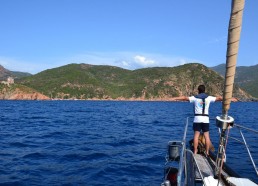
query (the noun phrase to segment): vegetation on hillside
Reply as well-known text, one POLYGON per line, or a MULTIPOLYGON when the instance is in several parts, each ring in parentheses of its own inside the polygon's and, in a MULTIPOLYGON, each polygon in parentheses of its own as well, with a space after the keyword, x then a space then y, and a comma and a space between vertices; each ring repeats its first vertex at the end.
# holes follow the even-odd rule
MULTIPOLYGON (((109 66, 81 64, 71 64, 57 68, 47 70, 32 76, 26 77, 19 80, 19 83, 35 89, 51 98, 70 99, 151 99, 162 99, 176 96, 197 94, 196 90, 199 84, 205 84, 207 88, 207 92, 213 95, 222 95, 223 85, 224 81, 222 77, 205 66, 197 63, 193 63, 171 68, 172 67, 157 67, 140 69, 131 71, 117 67, 109 66)), ((236 87, 235 90, 235 94, 244 98, 248 97, 236 87)))

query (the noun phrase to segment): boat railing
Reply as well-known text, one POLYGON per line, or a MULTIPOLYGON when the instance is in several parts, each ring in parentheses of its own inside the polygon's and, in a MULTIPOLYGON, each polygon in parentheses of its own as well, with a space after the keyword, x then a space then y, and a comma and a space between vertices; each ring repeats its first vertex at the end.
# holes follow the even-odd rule
MULTIPOLYGON (((243 130, 245 130, 253 133, 258 134, 258 131, 241 125, 239 124, 234 123, 233 126, 233 128, 237 128, 238 129, 240 134, 242 138, 242 140, 231 136, 227 136, 227 138, 231 139, 245 146, 246 150, 247 150, 250 160, 254 169, 256 173, 257 176, 258 174, 258 169, 255 163, 252 155, 248 144, 247 143, 242 131, 243 130)), ((219 129, 218 127, 219 135, 221 132, 220 127, 219 129)), ((209 119, 212 120, 216 120, 214 119, 209 119)), ((231 126, 230 128, 232 128, 231 126)))
POLYGON ((183 177, 183 173, 185 165, 186 151, 186 136, 188 128, 189 122, 189 118, 191 117, 187 117, 187 119, 185 125, 184 133, 182 141, 182 147, 180 155, 179 167, 178 171, 177 180, 177 184, 178 186, 182 185, 182 181, 181 178, 183 177))
MULTIPOLYGON (((255 163, 252 155, 248 144, 247 143, 243 133, 242 130, 246 130, 250 132, 252 132, 256 134, 258 134, 258 131, 257 131, 253 129, 248 128, 238 124, 234 124, 234 126, 238 129, 240 134, 242 138, 242 141, 234 137, 229 136, 227 137, 245 146, 247 151, 253 167, 257 175, 258 175, 258 169, 255 163)), ((220 134, 220 129, 219 132, 220 134)))
MULTIPOLYGON (((188 127, 188 123, 189 118, 187 118, 185 125, 184 134, 182 140, 178 141, 169 141, 168 144, 168 153, 166 157, 166 166, 170 164, 169 163, 176 161, 178 163, 177 166, 178 171, 177 172, 176 177, 176 181, 173 183, 177 185, 177 186, 186 185, 183 183, 184 179, 183 179, 185 176, 184 171, 185 169, 186 163, 186 138, 188 127)), ((166 179, 169 173, 170 172, 165 169, 165 179, 163 183, 161 184, 167 186, 167 185, 171 185, 170 183, 166 184, 166 179)), ((168 168, 170 168, 169 166, 168 168)))

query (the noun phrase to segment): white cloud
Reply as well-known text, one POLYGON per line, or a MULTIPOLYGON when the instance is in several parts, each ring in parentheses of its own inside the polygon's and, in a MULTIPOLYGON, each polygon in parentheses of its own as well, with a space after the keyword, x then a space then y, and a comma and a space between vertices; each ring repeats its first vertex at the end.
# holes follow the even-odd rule
POLYGON ((121 62, 124 67, 129 67, 129 63, 125 61, 123 61, 121 62))
POLYGON ((134 61, 140 65, 145 66, 151 66, 155 64, 155 61, 150 59, 147 59, 146 57, 138 55, 137 54, 134 58, 134 61))
POLYGON ((93 53, 88 53, 79 55, 72 57, 68 63, 74 62, 75 63, 87 63, 97 65, 107 65, 116 66, 132 70, 140 68, 159 66, 159 64, 156 60, 157 58, 157 61, 159 57, 156 57, 156 59, 152 59, 155 58, 156 54, 147 54, 135 52, 108 52, 110 53, 104 52, 95 52, 93 53))

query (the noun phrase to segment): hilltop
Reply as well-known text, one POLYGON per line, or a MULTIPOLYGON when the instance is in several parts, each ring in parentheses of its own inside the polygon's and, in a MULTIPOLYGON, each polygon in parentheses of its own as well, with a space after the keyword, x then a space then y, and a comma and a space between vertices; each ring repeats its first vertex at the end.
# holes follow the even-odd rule
POLYGON ((32 74, 24 72, 11 71, 6 69, 2 66, 0 64, 0 81, 4 81, 9 77, 13 77, 15 79, 29 76, 32 74))
MULTIPOLYGON (((29 76, 18 80, 18 83, 34 89, 51 98, 60 99, 103 99, 108 100, 112 99, 121 100, 127 99, 136 100, 168 100, 172 97, 184 95, 189 96, 197 93, 196 90, 199 84, 205 84, 207 89, 207 93, 215 96, 222 95, 224 79, 218 74, 204 65, 196 63, 192 63, 176 67, 157 67, 134 70, 128 70, 112 66, 81 64, 71 64, 56 68, 43 71, 35 75, 29 76)), ((238 97, 242 100, 250 100, 251 96, 243 91, 237 86, 234 87, 234 97, 238 97)))

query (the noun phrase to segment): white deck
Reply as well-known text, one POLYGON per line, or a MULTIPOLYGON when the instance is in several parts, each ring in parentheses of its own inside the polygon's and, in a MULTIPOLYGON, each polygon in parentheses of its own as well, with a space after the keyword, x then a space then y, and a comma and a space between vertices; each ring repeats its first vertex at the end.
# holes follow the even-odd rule
MULTIPOLYGON (((217 186, 218 184, 218 180, 216 179, 214 179, 214 172, 207 158, 199 154, 195 154, 194 157, 198 166, 200 170, 200 173, 199 172, 197 168, 197 166, 195 170, 195 177, 197 181, 201 181, 202 179, 200 174, 201 173, 203 178, 204 178, 204 184, 208 186, 217 186)), ((222 173, 223 175, 226 179, 228 184, 230 184, 238 186, 257 186, 257 184, 248 179, 244 178, 239 178, 229 177, 229 175, 222 170, 222 173)), ((220 182, 219 186, 221 186, 225 185, 224 183, 220 182)), ((211 160, 210 160, 214 166, 215 166, 215 162, 211 160)))

